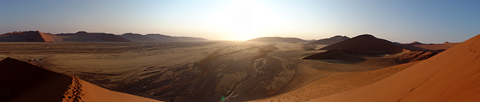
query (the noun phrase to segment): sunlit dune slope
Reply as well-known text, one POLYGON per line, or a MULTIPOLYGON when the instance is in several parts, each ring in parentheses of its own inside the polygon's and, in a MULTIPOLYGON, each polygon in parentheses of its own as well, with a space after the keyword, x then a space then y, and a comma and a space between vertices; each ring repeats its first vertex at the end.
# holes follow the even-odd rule
POLYGON ((455 102, 472 102, 480 100, 480 75, 478 74, 480 71, 480 34, 470 39, 433 57, 429 59, 425 60, 402 71, 378 82, 361 88, 330 96, 314 100, 314 102, 395 102, 442 102, 446 101, 455 102))

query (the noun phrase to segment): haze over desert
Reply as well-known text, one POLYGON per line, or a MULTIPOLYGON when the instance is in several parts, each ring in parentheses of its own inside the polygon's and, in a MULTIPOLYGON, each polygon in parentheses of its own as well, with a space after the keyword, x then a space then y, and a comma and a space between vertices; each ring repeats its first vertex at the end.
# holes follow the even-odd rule
POLYGON ((246 101, 251 102, 475 102, 480 101, 480 78, 477 74, 480 70, 480 12, 480 1, 415 1, 411 0, 373 1, 261 0, 223 1, 172 0, 76 1, 53 1, 17 0, 15 1, 0 1, 0 86, 0 102, 242 102, 246 101))

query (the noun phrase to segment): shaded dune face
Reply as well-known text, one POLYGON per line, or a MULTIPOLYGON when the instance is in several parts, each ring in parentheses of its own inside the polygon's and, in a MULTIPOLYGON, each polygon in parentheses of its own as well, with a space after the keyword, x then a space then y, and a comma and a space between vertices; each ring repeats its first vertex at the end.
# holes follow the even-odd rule
POLYGON ((10 58, 6 58, 0 62, 0 82, 3 82, 0 85, 0 101, 3 102, 69 102, 159 102, 156 100, 141 97, 118 92, 112 91, 105 89, 84 81, 75 77, 54 72, 29 63, 21 61, 16 59, 10 58))
POLYGON ((330 45, 320 49, 321 50, 328 50, 339 49, 353 54, 372 55, 388 54, 392 54, 399 53, 403 51, 403 48, 397 46, 392 43, 392 42, 374 37, 375 36, 364 34, 366 35, 361 35, 347 40, 330 45))
POLYGON ((480 77, 477 72, 480 72, 480 34, 474 37, 441 53, 421 62, 393 75, 378 82, 361 88, 330 96, 314 100, 314 102, 322 101, 327 102, 353 102, 351 101, 360 102, 446 102, 444 101, 453 102, 474 102, 480 100, 480 77))
POLYGON ((72 82, 72 77, 62 74, 53 72, 36 66, 29 63, 10 58, 6 58, 0 62, 0 88, 1 94, 0 101, 21 102, 32 102, 36 101, 38 102, 42 101, 57 102, 62 101, 62 97, 64 93, 72 82))
POLYGON ((320 60, 327 60, 338 61, 340 63, 352 63, 365 61, 366 59, 362 57, 358 56, 352 55, 343 51, 336 49, 332 50, 329 50, 325 52, 320 53, 308 56, 302 59, 320 60))

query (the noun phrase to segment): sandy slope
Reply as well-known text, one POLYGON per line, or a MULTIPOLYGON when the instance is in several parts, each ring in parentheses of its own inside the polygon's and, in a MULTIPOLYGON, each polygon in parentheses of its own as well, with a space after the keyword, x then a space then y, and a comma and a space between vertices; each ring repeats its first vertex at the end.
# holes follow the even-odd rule
POLYGON ((0 62, 0 101, 19 102, 47 101, 61 101, 62 95, 67 88, 71 83, 72 77, 58 73, 53 72, 28 63, 23 62, 15 59, 7 58, 0 62))
POLYGON ((119 92, 112 91, 99 87, 88 82, 82 80, 75 77, 73 77, 72 83, 69 87, 69 91, 68 89, 64 94, 63 102, 71 102, 75 101, 80 102, 84 101, 85 102, 159 102, 156 100, 150 99, 137 96, 119 92))
POLYGON ((85 101, 90 102, 158 102, 155 100, 141 97, 118 92, 108 90, 89 83, 74 77, 54 72, 37 66, 29 63, 10 58, 6 58, 0 62, 0 82, 3 82, 0 85, 0 101, 17 102, 61 102, 59 101, 68 102, 81 102, 85 101))
POLYGON ((397 102, 409 101, 424 102, 440 102, 444 101, 459 102, 471 102, 480 100, 480 77, 478 73, 480 70, 480 34, 470 39, 431 58, 410 67, 398 73, 371 85, 339 94, 334 95, 314 100, 314 102, 322 101, 327 102, 397 102))
POLYGON ((357 72, 331 72, 319 70, 312 68, 301 68, 308 72, 309 72, 308 76, 301 76, 307 78, 318 75, 323 75, 322 77, 307 84, 291 91, 264 99, 254 100, 252 101, 257 102, 288 102, 303 101, 307 101, 334 94, 339 93, 360 87, 370 84, 389 76, 393 74, 417 63, 418 62, 411 62, 413 63, 408 63, 394 66, 381 69, 377 70, 357 72))

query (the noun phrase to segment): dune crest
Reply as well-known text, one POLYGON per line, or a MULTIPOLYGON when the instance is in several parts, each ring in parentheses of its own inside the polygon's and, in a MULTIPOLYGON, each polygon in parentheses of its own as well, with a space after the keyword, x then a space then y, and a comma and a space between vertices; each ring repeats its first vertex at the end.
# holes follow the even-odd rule
POLYGON ((395 102, 409 102, 413 101, 418 102, 443 102, 447 101, 454 102, 476 101, 480 100, 480 77, 477 72, 480 72, 480 35, 478 35, 458 45, 430 58, 412 66, 404 70, 373 84, 360 88, 334 95, 321 98, 313 101, 316 102, 320 101, 329 102, 395 102))

